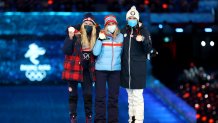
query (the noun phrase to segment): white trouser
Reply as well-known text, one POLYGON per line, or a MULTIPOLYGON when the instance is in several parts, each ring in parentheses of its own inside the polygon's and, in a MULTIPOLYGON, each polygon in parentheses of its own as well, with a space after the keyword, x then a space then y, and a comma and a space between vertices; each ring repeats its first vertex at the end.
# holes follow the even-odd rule
POLYGON ((144 117, 144 104, 143 93, 143 89, 127 89, 128 97, 128 104, 129 112, 128 110, 129 116, 129 121, 128 119, 129 123, 133 122, 132 121, 132 116, 135 116, 135 123, 143 123, 144 117))

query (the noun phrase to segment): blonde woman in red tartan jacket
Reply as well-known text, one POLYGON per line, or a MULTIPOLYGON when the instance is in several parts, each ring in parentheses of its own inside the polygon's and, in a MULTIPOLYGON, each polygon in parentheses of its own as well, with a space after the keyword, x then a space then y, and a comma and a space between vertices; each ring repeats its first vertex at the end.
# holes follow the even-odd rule
POLYGON ((79 27, 75 29, 74 27, 69 27, 67 31, 68 35, 65 41, 63 49, 65 55, 64 66, 64 70, 62 74, 62 79, 67 81, 69 86, 69 99, 70 117, 71 123, 79 123, 82 121, 77 121, 77 106, 78 96, 77 89, 78 83, 81 83, 82 91, 83 91, 84 105, 85 112, 86 118, 86 123, 91 123, 92 121, 92 84, 95 80, 95 62, 94 57, 92 53, 92 49, 95 43, 96 39, 96 34, 97 36, 100 29, 98 25, 95 21, 94 18, 91 13, 87 13, 84 17, 82 24, 78 26, 79 27))

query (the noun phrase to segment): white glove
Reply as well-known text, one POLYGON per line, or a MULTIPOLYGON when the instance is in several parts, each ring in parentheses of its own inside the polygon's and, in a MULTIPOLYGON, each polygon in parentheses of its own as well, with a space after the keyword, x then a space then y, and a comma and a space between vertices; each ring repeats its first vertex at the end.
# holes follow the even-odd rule
POLYGON ((75 30, 75 28, 73 27, 69 27, 68 30, 70 32, 74 32, 75 30))
POLYGON ((106 36, 104 31, 100 31, 99 35, 99 39, 102 40, 106 39, 106 36))
POLYGON ((73 27, 69 27, 68 30, 68 34, 70 39, 72 40, 74 36, 75 28, 73 27))

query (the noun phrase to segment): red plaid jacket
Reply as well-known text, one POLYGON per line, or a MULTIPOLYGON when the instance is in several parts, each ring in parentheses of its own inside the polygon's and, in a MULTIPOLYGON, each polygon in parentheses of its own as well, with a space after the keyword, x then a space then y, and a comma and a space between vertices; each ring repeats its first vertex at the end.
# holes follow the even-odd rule
MULTIPOLYGON (((64 69, 62 73, 62 79, 68 81, 76 81, 83 82, 83 74, 82 57, 83 59, 82 52, 81 39, 79 37, 76 41, 74 46, 72 55, 65 55, 64 65, 64 69)), ((91 78, 93 82, 96 80, 95 75, 95 61, 94 56, 95 55, 91 54, 90 61, 91 62, 90 65, 89 69, 91 78)))

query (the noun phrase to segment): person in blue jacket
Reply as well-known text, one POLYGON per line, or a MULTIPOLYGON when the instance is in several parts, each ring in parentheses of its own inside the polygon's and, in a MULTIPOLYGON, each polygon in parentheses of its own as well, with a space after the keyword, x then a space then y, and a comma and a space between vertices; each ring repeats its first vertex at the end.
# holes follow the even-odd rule
POLYGON ((121 56, 123 41, 123 36, 120 32, 117 24, 118 24, 115 16, 111 15, 105 17, 105 23, 104 28, 101 32, 100 30, 99 36, 97 40, 93 49, 93 54, 97 57, 95 65, 96 73, 95 94, 96 94, 95 101, 95 123, 106 123, 106 83, 107 81, 108 89, 108 123, 118 123, 118 99, 120 83, 121 60, 121 56))

